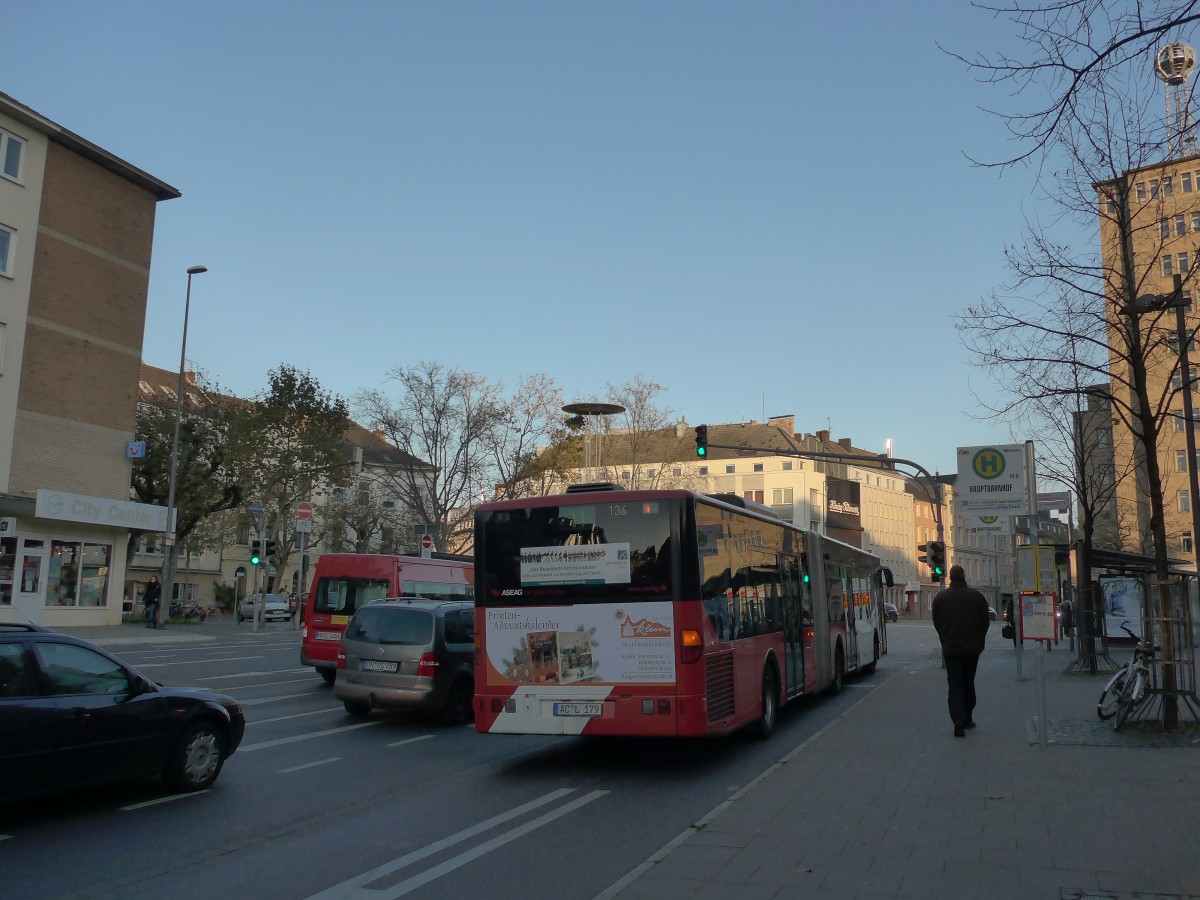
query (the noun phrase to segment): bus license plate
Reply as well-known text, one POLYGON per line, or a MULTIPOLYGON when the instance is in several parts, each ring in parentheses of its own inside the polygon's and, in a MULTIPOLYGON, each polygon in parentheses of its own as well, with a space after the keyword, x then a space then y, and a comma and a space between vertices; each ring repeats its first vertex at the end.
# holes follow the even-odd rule
POLYGON ((398 668, 398 663, 394 661, 363 660, 361 663, 361 670, 366 671, 396 672, 398 668))
POLYGON ((574 716, 595 717, 603 714, 603 702, 564 702, 562 703, 554 703, 553 712, 554 716, 574 716))
POLYGON ((315 636, 317 640, 340 640, 342 635, 337 632, 332 632, 318 631, 315 636))

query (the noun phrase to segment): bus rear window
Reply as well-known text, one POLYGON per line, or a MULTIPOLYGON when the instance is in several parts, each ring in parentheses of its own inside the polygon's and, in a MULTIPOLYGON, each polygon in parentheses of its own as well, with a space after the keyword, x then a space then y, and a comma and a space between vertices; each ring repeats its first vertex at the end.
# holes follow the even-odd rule
POLYGON ((387 598, 389 591, 389 584, 386 579, 346 578, 321 578, 317 586, 313 609, 314 613, 348 615, 372 601, 387 598))
POLYGON ((403 580, 402 585, 402 595, 407 596, 417 596, 435 600, 450 601, 464 601, 473 599, 473 585, 467 584, 454 584, 434 582, 403 580))
POLYGON ((495 510, 480 515, 486 595, 476 599, 484 604, 515 596, 548 602, 603 602, 622 597, 634 599, 663 599, 673 597, 678 576, 671 549, 673 520, 680 507, 675 500, 658 500, 650 502, 631 501, 495 510))

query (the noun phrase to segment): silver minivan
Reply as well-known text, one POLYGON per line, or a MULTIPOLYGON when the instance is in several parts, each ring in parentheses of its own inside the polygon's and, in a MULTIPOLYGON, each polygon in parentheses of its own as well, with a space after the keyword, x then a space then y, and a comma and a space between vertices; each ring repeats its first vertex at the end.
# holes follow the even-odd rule
POLYGON ((347 628, 340 645, 334 691, 350 715, 365 716, 374 708, 408 710, 438 714, 446 723, 461 724, 471 717, 474 689, 474 605, 468 601, 438 601, 413 596, 376 601, 357 609, 347 628))

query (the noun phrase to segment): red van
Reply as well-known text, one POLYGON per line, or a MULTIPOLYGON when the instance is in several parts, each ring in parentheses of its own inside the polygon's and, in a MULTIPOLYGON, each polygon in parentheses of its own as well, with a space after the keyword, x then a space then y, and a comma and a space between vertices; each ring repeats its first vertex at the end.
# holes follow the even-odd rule
POLYGON ((435 553, 430 558, 372 554, 323 554, 319 559, 305 605, 302 634, 301 664, 315 667, 326 681, 332 683, 336 678, 338 649, 347 625, 356 610, 372 601, 401 596, 418 596, 438 600, 474 600, 473 561, 471 557, 435 553))

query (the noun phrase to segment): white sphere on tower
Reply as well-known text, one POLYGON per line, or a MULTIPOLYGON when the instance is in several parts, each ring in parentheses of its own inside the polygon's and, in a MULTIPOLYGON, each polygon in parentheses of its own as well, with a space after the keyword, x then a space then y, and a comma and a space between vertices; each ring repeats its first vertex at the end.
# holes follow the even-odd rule
POLYGON ((1181 42, 1174 42, 1165 46, 1158 52, 1155 62, 1155 69, 1157 76, 1169 85, 1178 85, 1186 81, 1196 66, 1196 51, 1188 44, 1181 42))

